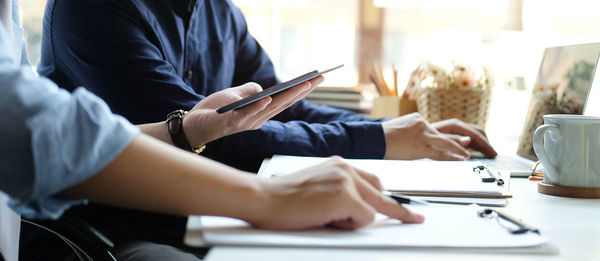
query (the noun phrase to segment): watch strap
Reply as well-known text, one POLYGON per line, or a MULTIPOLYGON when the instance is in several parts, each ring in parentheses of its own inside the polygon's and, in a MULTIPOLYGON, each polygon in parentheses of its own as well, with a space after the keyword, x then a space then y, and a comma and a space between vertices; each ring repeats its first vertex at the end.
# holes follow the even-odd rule
POLYGON ((183 119, 187 112, 182 110, 177 110, 168 114, 166 122, 169 133, 173 143, 177 147, 183 149, 187 151, 194 151, 187 138, 183 130, 183 119))

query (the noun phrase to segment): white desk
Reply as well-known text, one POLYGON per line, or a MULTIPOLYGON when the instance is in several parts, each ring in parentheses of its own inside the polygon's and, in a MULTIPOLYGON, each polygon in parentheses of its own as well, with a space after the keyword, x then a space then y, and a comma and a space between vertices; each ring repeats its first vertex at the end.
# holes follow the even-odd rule
MULTIPOLYGON (((341 260, 345 261, 360 260, 475 260, 589 260, 600 261, 600 199, 575 199, 544 195, 537 192, 537 184, 524 178, 512 178, 511 183, 511 191, 514 197, 510 199, 507 207, 501 209, 505 212, 521 219, 527 223, 540 229, 541 233, 550 240, 551 244, 558 248, 559 253, 555 255, 521 254, 488 251, 483 252, 455 249, 340 249, 306 248, 243 247, 213 247, 205 260, 211 261, 232 260, 284 260, 288 261, 301 260, 341 260)), ((529 96, 517 91, 507 91, 499 90, 494 97, 490 111, 490 121, 487 127, 488 136, 498 152, 507 155, 515 155, 529 96)))
POLYGON ((558 247, 559 253, 555 255, 519 254, 500 252, 476 252, 468 250, 442 249, 373 249, 366 250, 356 249, 293 248, 255 247, 213 247, 205 260, 211 261, 230 260, 313 260, 418 260, 483 260, 547 260, 600 260, 600 199, 575 199, 544 195, 537 192, 536 183, 525 179, 512 178, 511 183, 511 190, 514 196, 503 210, 539 228, 544 236, 548 237, 553 245, 558 247))

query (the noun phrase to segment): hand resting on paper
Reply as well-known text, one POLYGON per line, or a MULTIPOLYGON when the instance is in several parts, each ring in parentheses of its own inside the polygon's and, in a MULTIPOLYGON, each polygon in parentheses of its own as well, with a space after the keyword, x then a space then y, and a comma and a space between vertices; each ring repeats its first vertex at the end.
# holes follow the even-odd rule
POLYGON ((407 223, 422 223, 425 218, 421 215, 413 213, 390 198, 385 196, 380 192, 383 188, 376 176, 357 169, 351 166, 338 157, 333 158, 316 166, 301 170, 286 176, 262 180, 261 185, 265 197, 262 215, 257 216, 250 220, 245 220, 257 228, 291 230, 329 226, 345 229, 356 229, 370 224, 374 219, 376 211, 407 223))
POLYGON ((324 81, 324 77, 320 76, 308 81, 302 83, 271 97, 266 97, 256 102, 238 110, 234 110, 223 114, 217 114, 216 109, 220 107, 239 100, 256 93, 262 91, 262 87, 255 83, 249 83, 236 87, 225 89, 208 96, 196 104, 189 112, 183 120, 183 125, 184 131, 192 147, 205 144, 221 137, 247 130, 259 129, 266 121, 303 98, 314 89, 318 85, 324 81))
POLYGON ((413 159, 428 158, 436 160, 464 160, 469 158, 469 154, 465 148, 471 148, 480 151, 487 157, 494 158, 497 154, 488 141, 486 137, 483 129, 475 125, 466 123, 456 119, 452 119, 441 121, 434 123, 429 123, 417 113, 413 113, 390 120, 382 123, 386 140, 386 148, 385 159, 413 159))

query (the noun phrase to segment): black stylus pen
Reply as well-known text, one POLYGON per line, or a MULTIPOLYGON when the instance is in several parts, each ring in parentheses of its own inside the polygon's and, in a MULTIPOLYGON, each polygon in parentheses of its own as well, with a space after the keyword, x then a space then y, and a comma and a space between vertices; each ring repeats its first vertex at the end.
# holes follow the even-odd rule
POLYGON ((428 205, 430 204, 426 201, 413 198, 403 195, 402 194, 389 191, 383 191, 382 193, 385 195, 390 197, 400 204, 422 205, 428 205))

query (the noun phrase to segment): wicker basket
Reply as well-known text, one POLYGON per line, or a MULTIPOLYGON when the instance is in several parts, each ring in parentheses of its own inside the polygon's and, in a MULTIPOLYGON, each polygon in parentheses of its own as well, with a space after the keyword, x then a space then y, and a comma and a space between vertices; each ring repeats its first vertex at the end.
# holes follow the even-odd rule
POLYGON ((431 88, 419 88, 417 91, 417 103, 418 111, 424 118, 430 122, 435 122, 447 119, 456 118, 466 122, 475 124, 485 128, 490 104, 491 91, 489 88, 483 89, 453 89, 431 88))

